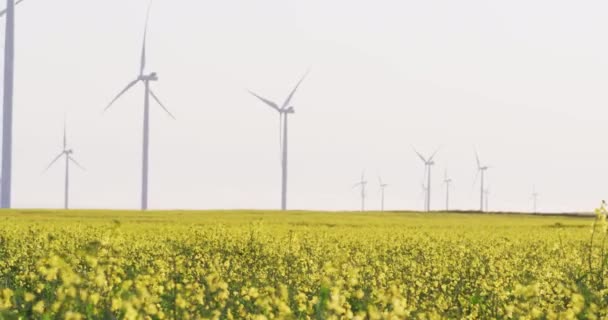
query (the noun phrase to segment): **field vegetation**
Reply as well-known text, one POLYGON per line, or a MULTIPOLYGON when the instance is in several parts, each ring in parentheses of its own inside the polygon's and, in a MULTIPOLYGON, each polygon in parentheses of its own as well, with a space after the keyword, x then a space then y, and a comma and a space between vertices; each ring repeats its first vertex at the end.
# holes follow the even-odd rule
POLYGON ((0 319, 410 319, 606 319, 608 315, 608 259, 606 255, 606 211, 601 207, 594 218, 475 214, 267 212, 257 211, 177 212, 64 211, 0 211, 0 319))

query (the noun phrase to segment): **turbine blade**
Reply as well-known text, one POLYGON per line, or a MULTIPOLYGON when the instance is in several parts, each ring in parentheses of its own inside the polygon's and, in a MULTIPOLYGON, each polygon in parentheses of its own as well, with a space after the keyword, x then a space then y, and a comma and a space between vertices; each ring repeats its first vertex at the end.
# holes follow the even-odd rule
POLYGON ((283 104, 281 108, 282 109, 284 109, 289 106, 290 103, 295 93, 303 81, 308 75, 310 72, 310 68, 303 76, 296 85, 288 97, 283 104))
POLYGON ((146 16, 144 32, 143 39, 142 50, 140 64, 140 75, 143 75, 146 64, 146 50, 147 34, 150 11, 152 3, 152 1, 150 1, 148 7, 146 16))
POLYGON ((480 174, 481 169, 478 169, 476 172, 475 178, 473 183, 472 187, 473 189, 479 177, 479 172, 480 174))
POLYGON ((66 152, 62 151, 57 157, 55 157, 53 161, 44 169, 43 173, 47 172, 53 164, 59 160, 64 154, 66 152))
POLYGON ((68 159, 78 167, 82 170, 85 171, 86 171, 86 169, 76 161, 73 157, 69 156, 68 155, 68 159))
POLYGON ((422 187, 421 194, 420 193, 419 198, 422 197, 424 197, 426 195, 427 189, 425 184, 423 183, 425 182, 421 183, 421 189, 422 187))
MULTIPOLYGON (((6 16, 7 9, 4 9, 0 11, 0 18, 4 16, 5 14, 6 16)), ((19 0, 14 4, 17 5, 23 1, 25 0, 19 0)))
POLYGON ((413 150, 418 156, 426 165, 427 161, 422 154, 421 154, 414 148, 412 148, 413 150))
POLYGON ((260 96, 252 91, 249 91, 250 95, 251 94, 263 102, 277 111, 280 112, 280 110, 277 104, 271 101, 260 96))
POLYGON ((478 153, 479 152, 475 151, 476 161, 479 169, 480 167, 481 169, 481 163, 479 158, 478 153))
POLYGON ((431 156, 429 159, 429 162, 433 160, 433 159, 440 150, 441 148, 440 146, 431 156))
POLYGON ((175 120, 177 120, 176 119, 162 103, 160 100, 152 90, 150 88, 150 93, 153 98, 161 107, 169 116, 175 120))
POLYGON ((113 99, 103 111, 107 111, 119 98, 130 89, 139 81, 140 81, 139 78, 138 78, 129 83, 117 96, 113 99))

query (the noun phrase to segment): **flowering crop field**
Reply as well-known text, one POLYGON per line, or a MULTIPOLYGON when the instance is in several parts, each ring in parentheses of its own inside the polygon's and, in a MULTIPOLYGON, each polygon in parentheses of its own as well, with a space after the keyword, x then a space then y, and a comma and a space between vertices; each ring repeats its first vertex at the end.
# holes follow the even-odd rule
POLYGON ((595 218, 468 214, 269 212, 255 211, 193 212, 45 211, 0 211, 0 319, 411 319, 507 319, 606 319, 608 315, 608 265, 604 248, 606 236, 605 209, 599 209, 595 218))

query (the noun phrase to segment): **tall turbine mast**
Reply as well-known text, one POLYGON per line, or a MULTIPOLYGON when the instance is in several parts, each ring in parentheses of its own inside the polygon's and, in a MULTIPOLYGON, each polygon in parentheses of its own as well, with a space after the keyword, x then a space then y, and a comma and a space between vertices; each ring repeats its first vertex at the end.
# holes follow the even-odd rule
POLYGON ((366 187, 366 186, 368 182, 365 179, 365 171, 363 171, 361 175, 361 179, 353 186, 353 188, 360 187, 361 205, 361 212, 364 212, 365 210, 366 187))
POLYGON ((450 188, 453 181, 452 179, 448 177, 447 170, 447 168, 444 173, 444 182, 446 186, 446 211, 449 211, 450 205, 449 207, 450 193, 450 188))
POLYGON ((532 199, 533 201, 533 213, 537 213, 537 201, 539 196, 539 192, 538 194, 534 185, 533 187, 532 199))
POLYGON ((420 154, 415 148, 414 151, 422 161, 424 163, 425 169, 425 178, 427 179, 426 190, 426 197, 425 210, 430 213, 431 195, 431 170, 433 165, 435 165, 434 158, 437 153, 440 149, 436 150, 429 158, 424 157, 422 154, 420 154))
POLYGON ((288 116, 295 113, 295 108, 291 105, 291 101, 297 90, 310 71, 307 71, 299 81, 281 106, 276 103, 257 94, 252 91, 248 92, 273 109, 278 112, 279 118, 279 137, 281 153, 281 210, 285 211, 287 207, 288 170, 288 116))
POLYGON ((12 131, 13 109, 14 68, 14 46, 15 4, 14 0, 7 0, 6 12, 6 32, 5 36, 4 69, 3 114, 2 143, 2 176, 1 198, 0 202, 2 208, 11 208, 11 192, 12 170, 12 131))
POLYGON ((477 165, 477 172, 476 176, 475 181, 477 180, 477 176, 480 176, 480 211, 483 212, 484 210, 484 201, 485 191, 484 186, 485 172, 492 167, 488 166, 482 165, 477 152, 475 152, 477 165))
POLYGON ((385 204, 385 190, 388 186, 388 184, 383 183, 381 177, 378 177, 380 189, 381 195, 381 211, 384 212, 385 204))
POLYGON ((15 11, 15 6, 24 0, 18 0, 15 4, 14 0, 7 0, 6 8, 0 12, 0 17, 6 16, 6 28, 4 54, 4 71, 3 106, 2 149, 2 156, 0 188, 0 208, 11 208, 12 174, 12 157, 13 103, 14 79, 14 59, 15 11))
POLYGON ((142 170, 141 193, 141 210, 147 210, 148 206, 148 183, 149 161, 149 112, 150 96, 171 118, 176 119, 162 103, 160 100, 150 87, 150 82, 154 82, 158 81, 158 77, 155 72, 145 73, 146 61, 146 45, 148 24, 151 4, 148 7, 144 31, 142 48, 140 62, 140 68, 138 77, 127 85, 108 105, 104 110, 104 112, 110 108, 119 98, 139 82, 143 83, 145 88, 144 101, 143 130, 143 139, 142 143, 143 147, 142 158, 142 170))

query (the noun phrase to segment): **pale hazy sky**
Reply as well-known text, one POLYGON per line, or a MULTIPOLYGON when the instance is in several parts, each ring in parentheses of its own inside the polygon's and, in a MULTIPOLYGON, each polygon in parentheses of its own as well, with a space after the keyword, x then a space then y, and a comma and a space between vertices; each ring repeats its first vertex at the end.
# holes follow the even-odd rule
MULTIPOLYGON (((379 208, 378 172, 388 184, 386 206, 391 209, 422 209, 421 184, 424 167, 410 146, 428 154, 441 145, 433 175, 433 208, 444 207, 443 171, 447 167, 454 181, 453 206, 463 209, 478 207, 478 187, 473 188, 476 147, 483 161, 496 167, 487 174, 491 190, 490 207, 495 210, 530 210, 532 185, 538 186, 540 210, 591 210, 607 195, 608 161, 606 124, 608 99, 607 1, 472 1, 238 0, 211 1, 155 0, 151 12, 148 59, 149 71, 157 71, 161 80, 152 87, 179 120, 173 121, 154 105, 151 118, 150 208, 279 208, 280 176, 277 115, 247 93, 247 88, 281 102, 308 67, 313 70, 293 101, 297 113, 290 120, 290 209, 358 209, 359 193, 351 187, 365 167, 370 181, 368 207, 379 208)), ((17 7, 17 26, 13 205, 20 207, 61 207, 64 171, 60 164, 44 174, 40 173, 60 150, 64 112, 68 113, 70 143, 87 172, 73 171, 72 206, 90 208, 135 208, 139 207, 143 90, 139 85, 102 117, 101 110, 122 87, 136 76, 147 0, 57 1, 28 0, 17 7)))

